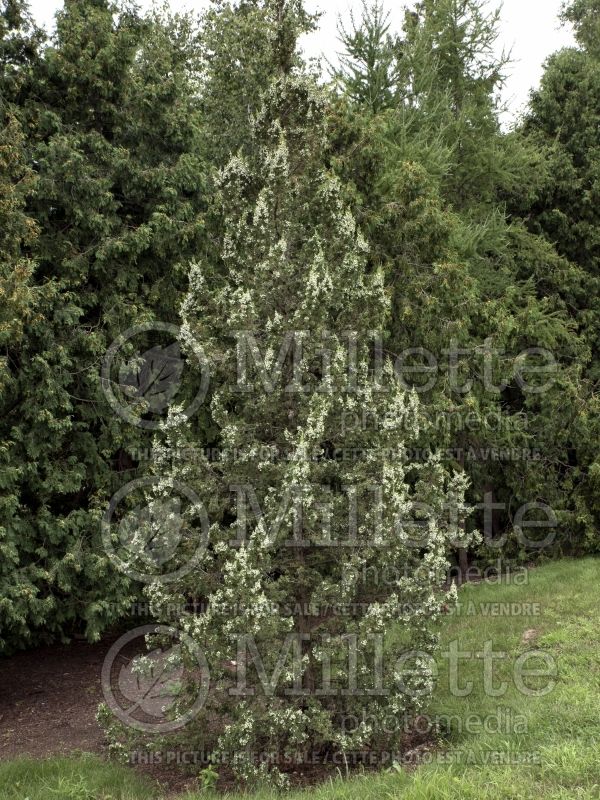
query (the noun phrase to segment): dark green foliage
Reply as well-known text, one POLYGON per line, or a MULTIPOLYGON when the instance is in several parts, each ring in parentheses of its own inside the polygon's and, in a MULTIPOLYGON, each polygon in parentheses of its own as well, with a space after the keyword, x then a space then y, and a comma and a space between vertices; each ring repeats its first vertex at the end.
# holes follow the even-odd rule
MULTIPOLYGON (((251 145, 249 130, 275 74, 299 75, 303 62, 289 42, 318 24, 300 0, 213 0, 198 26, 188 16, 143 15, 130 5, 99 0, 66 0, 51 42, 35 27, 22 0, 4 0, 0 5, 0 618, 0 652, 84 630, 92 638, 121 617, 138 588, 113 570, 99 542, 99 521, 112 493, 145 470, 135 456, 152 445, 152 434, 116 417, 100 388, 100 365, 109 345, 129 327, 153 320, 177 324, 191 259, 201 263, 209 285, 226 275, 219 244, 225 227, 214 178, 232 156, 251 145)), ((370 245, 368 272, 383 268, 391 301, 386 346, 394 356, 416 346, 431 351, 442 364, 436 385, 421 396, 431 424, 420 445, 449 451, 448 460, 472 478, 471 500, 478 504, 486 494, 505 507, 493 516, 492 534, 514 533, 514 510, 527 502, 542 501, 556 510, 559 526, 553 551, 599 550, 600 470, 597 453, 600 424, 600 0, 572 0, 563 15, 574 27, 578 45, 551 56, 523 124, 512 133, 501 130, 499 96, 509 59, 497 56, 498 15, 480 0, 422 0, 406 17, 402 33, 392 31, 383 3, 364 4, 363 17, 342 29, 342 59, 329 88, 329 163, 342 179, 343 191, 370 245), (539 395, 523 393, 514 373, 514 356, 532 346, 550 349, 559 363, 551 390, 539 395), (460 379, 472 382, 468 392, 453 391, 443 353, 452 344, 467 351, 460 379), (482 385, 481 358, 487 340, 496 351, 493 376, 506 387, 492 394, 482 385), (469 456, 511 448, 539 452, 536 460, 469 456)), ((206 411, 193 419, 197 442, 211 442, 216 427, 206 411)), ((406 364, 424 362, 414 353, 406 364)))
MULTIPOLYGON (((22 339, 24 323, 30 319, 34 300, 31 285, 33 263, 22 253, 34 240, 37 230, 35 223, 24 211, 25 197, 34 182, 34 174, 27 162, 21 126, 9 110, 2 121, 0 132, 0 343, 3 349, 11 343, 22 339)), ((3 359, 1 376, 5 376, 6 365, 3 359)))
POLYGON ((135 475, 135 449, 151 446, 148 434, 114 416, 100 389, 100 363, 111 341, 132 326, 149 320, 176 321, 187 253, 200 251, 205 237, 200 213, 205 203, 206 170, 200 154, 200 132, 190 72, 198 51, 194 31, 188 19, 141 18, 136 12, 107 3, 72 0, 58 16, 56 35, 44 55, 26 68, 30 74, 20 91, 18 112, 28 129, 27 155, 36 166, 37 182, 27 207, 40 232, 33 249, 37 263, 35 282, 36 312, 20 341, 12 339, 7 348, 10 380, 2 399, 3 482, 14 516, 4 519, 4 540, 11 553, 12 566, 2 593, 5 599, 0 626, 5 647, 20 646, 82 628, 93 638, 123 614, 133 594, 129 581, 114 571, 99 543, 99 520, 111 494, 135 475))
MULTIPOLYGON (((423 445, 447 450, 455 465, 466 470, 472 480, 472 502, 481 504, 485 497, 502 504, 485 533, 494 537, 511 530, 515 511, 529 502, 544 502, 556 512, 560 525, 553 549, 588 549, 593 527, 581 523, 588 513, 580 495, 582 471, 569 465, 575 440, 590 407, 581 371, 589 350, 569 312, 569 297, 585 292, 579 271, 517 216, 506 214, 505 201, 517 197, 526 206, 550 177, 545 150, 513 133, 504 135, 499 124, 497 99, 507 61, 494 55, 498 14, 486 14, 479 0, 420 2, 415 13, 407 14, 394 107, 374 115, 367 101, 359 108, 351 91, 341 98, 333 122, 336 132, 336 162, 341 175, 354 182, 358 217, 373 245, 373 265, 384 265, 393 302, 388 345, 393 353, 424 347, 443 366, 435 384, 425 395, 432 424, 423 445), (550 389, 542 394, 524 393, 515 374, 515 357, 531 347, 552 351, 558 364, 550 389), (453 389, 445 352, 452 342, 462 351, 460 383, 471 387, 462 393, 453 389), (493 359, 495 385, 505 384, 503 391, 490 391, 485 385, 481 358, 487 348, 503 353, 493 359), (490 455, 513 450, 532 452, 534 459, 490 455)), ((407 365, 428 363, 416 353, 407 365)), ((371 29, 374 19, 368 13, 362 29, 371 29)), ((423 386, 429 376, 415 378, 423 386)), ((479 514, 471 524, 485 521, 479 514)))
POLYGON ((599 202, 600 195, 600 54, 585 47, 587 26, 581 29, 588 19, 584 12, 586 6, 592 9, 594 3, 576 3, 570 10, 569 18, 581 20, 577 27, 582 49, 565 49, 550 59, 539 90, 532 95, 530 112, 525 122, 525 132, 531 141, 548 150, 549 177, 528 208, 531 228, 541 233, 556 245, 557 250, 583 271, 584 282, 575 293, 568 283, 559 288, 569 302, 579 321, 587 330, 595 355, 591 373, 598 379, 599 328, 600 256, 599 202))
MULTIPOLYGON (((27 153, 23 128, 17 116, 20 95, 36 57, 40 37, 31 24, 23 4, 11 1, 2 5, 0 17, 0 344, 0 395, 3 399, 2 410, 7 411, 5 403, 14 395, 18 381, 14 354, 22 344, 26 325, 31 324, 36 297, 32 284, 33 263, 27 254, 37 231, 35 223, 25 210, 27 196, 33 189, 35 177, 27 153)), ((35 598, 29 581, 19 581, 18 570, 20 564, 19 541, 16 534, 20 524, 21 507, 16 487, 23 476, 26 466, 22 459, 15 458, 9 433, 4 427, 0 433, 0 572, 0 650, 7 625, 19 626, 23 635, 27 630, 26 616, 35 598)))
POLYGON ((596 447, 600 436, 600 403, 598 397, 598 383, 600 376, 600 6, 596 0, 575 0, 565 9, 564 18, 574 25, 578 47, 565 49, 552 56, 547 64, 540 89, 532 94, 531 107, 522 128, 528 142, 547 153, 548 178, 530 198, 525 210, 530 230, 543 235, 570 264, 566 279, 554 282, 553 291, 563 298, 571 316, 587 342, 589 354, 583 361, 585 369, 585 402, 577 403, 568 418, 568 442, 570 457, 564 469, 577 501, 578 527, 585 532, 588 546, 598 548, 600 469, 596 447))

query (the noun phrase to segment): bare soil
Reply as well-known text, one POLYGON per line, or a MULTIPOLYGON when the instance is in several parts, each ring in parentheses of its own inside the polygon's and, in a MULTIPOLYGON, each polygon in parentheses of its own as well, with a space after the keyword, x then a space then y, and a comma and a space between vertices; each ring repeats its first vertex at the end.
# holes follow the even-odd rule
POLYGON ((40 758, 79 751, 98 753, 103 750, 103 735, 95 720, 98 705, 102 699, 100 676, 103 661, 110 644, 105 642, 95 645, 77 641, 70 644, 37 649, 0 660, 0 761, 24 755, 40 758))
MULTIPOLYGON (((0 660, 0 762, 26 755, 40 760, 52 756, 91 753, 107 758, 107 744, 102 730, 96 721, 98 706, 103 700, 101 681, 102 664, 116 636, 95 645, 76 640, 69 644, 40 648, 0 660)), ((187 790, 199 788, 197 775, 187 774, 175 765, 157 764, 140 764, 131 768, 159 782, 164 788, 165 796, 174 797, 187 790)), ((335 772, 333 766, 303 764, 290 768, 288 773, 293 785, 304 786, 319 783, 335 772)), ((414 757, 415 767, 424 751, 430 750, 432 743, 427 736, 406 736, 404 751, 407 757, 407 767, 414 757)), ((224 790, 233 788, 231 775, 222 774, 218 787, 224 790)))
MULTIPOLYGON (((95 719, 99 703, 103 701, 101 682, 101 671, 105 657, 115 638, 95 644, 75 640, 70 644, 40 648, 0 660, 0 762, 27 755, 40 760, 52 756, 91 753, 106 757, 107 749, 104 734, 95 719)), ((175 794, 188 788, 197 788, 197 781, 165 766, 140 766, 135 769, 159 781, 169 794, 175 794)))

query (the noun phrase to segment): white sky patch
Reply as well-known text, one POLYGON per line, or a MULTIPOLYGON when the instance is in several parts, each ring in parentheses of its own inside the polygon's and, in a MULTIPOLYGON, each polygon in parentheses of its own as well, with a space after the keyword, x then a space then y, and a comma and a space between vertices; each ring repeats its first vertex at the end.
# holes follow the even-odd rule
MULTIPOLYGON (((530 90, 538 86, 546 58, 555 51, 574 42, 570 29, 560 26, 558 18, 563 0, 504 0, 498 49, 511 51, 513 62, 508 69, 509 75, 503 94, 503 100, 510 108, 508 119, 516 117, 526 104, 530 90)), ((323 55, 330 61, 335 62, 335 55, 340 46, 337 40, 337 20, 340 15, 347 19, 349 10, 353 9, 356 15, 360 16, 361 0, 306 0, 306 8, 312 12, 319 10, 323 12, 319 31, 304 39, 303 46, 307 55, 314 58, 323 55)), ((48 28, 52 27, 54 14, 62 5, 62 0, 32 0, 31 9, 37 21, 48 28)), ((175 10, 192 10, 200 12, 209 5, 208 0, 171 0, 170 6, 175 10)), ((402 23, 404 3, 388 0, 393 26, 398 31, 402 23)), ((144 8, 150 8, 153 0, 141 0, 139 4, 144 8)), ((490 1, 490 8, 496 7, 496 3, 490 1)))

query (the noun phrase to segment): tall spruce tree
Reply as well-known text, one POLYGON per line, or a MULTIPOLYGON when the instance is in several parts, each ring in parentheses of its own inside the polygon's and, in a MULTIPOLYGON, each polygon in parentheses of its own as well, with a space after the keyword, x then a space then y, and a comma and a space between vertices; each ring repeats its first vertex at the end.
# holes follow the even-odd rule
POLYGON ((367 109, 374 113, 393 105, 395 93, 398 87, 398 73, 401 50, 398 38, 391 34, 390 16, 382 3, 378 1, 368 5, 367 0, 363 0, 360 24, 355 18, 354 14, 350 12, 350 28, 346 29, 341 18, 338 29, 340 42, 343 48, 340 54, 340 65, 332 69, 332 76, 335 82, 341 86, 346 96, 359 104, 362 109, 367 109))
POLYGON ((445 177, 444 186, 453 205, 458 206, 472 202, 475 197, 488 201, 499 171, 505 168, 497 139, 498 121, 495 111, 508 60, 505 55, 496 56, 499 10, 489 11, 480 0, 421 0, 414 11, 406 14, 405 31, 406 42, 404 64, 405 83, 401 90, 409 106, 419 109, 433 131, 437 131, 452 153, 452 167, 445 177))
MULTIPOLYGON (((215 464, 202 452, 188 458, 197 443, 186 420, 174 409, 156 451, 156 472, 187 484, 204 503, 211 523, 201 561, 175 584, 155 583, 148 588, 157 619, 171 622, 174 605, 205 597, 207 610, 179 617, 178 626, 207 655, 212 687, 199 717, 182 733, 187 748, 193 743, 223 759, 235 755, 232 766, 240 780, 286 782, 277 765, 300 749, 326 754, 358 749, 389 750, 391 743, 382 721, 391 714, 401 726, 429 692, 435 638, 430 625, 440 612, 448 543, 458 533, 455 515, 463 517, 464 477, 447 475, 437 459, 415 464, 406 450, 417 436, 420 414, 414 396, 399 387, 389 363, 379 370, 372 342, 386 321, 387 303, 381 272, 368 269, 368 246, 343 201, 340 184, 326 169, 325 99, 314 82, 295 67, 295 3, 274 0, 268 4, 278 33, 273 53, 277 75, 252 123, 250 143, 224 168, 219 182, 226 224, 222 257, 227 270, 216 287, 202 260, 191 268, 189 292, 183 305, 182 345, 191 351, 201 344, 212 366, 212 413, 219 429, 220 458, 215 464), (420 652, 403 684, 395 670, 399 655, 420 652), (388 582, 376 578, 388 564, 398 564, 399 574, 388 582), (393 642, 385 636, 391 622, 399 622, 400 634, 393 642), (372 691, 373 672, 381 666, 381 693, 372 691), (274 764, 258 763, 255 753, 274 753, 274 764), (345 720, 366 717, 350 735, 345 720), (288 646, 300 657, 292 666, 285 658, 288 646), (273 681, 265 687, 258 658, 273 681), (381 636, 383 664, 372 644, 381 636)), ((180 546, 195 551, 201 531, 188 521, 180 546)))
POLYGON ((544 155, 514 134, 503 134, 499 125, 497 97, 507 62, 494 55, 497 15, 487 13, 479 0, 423 2, 406 19, 396 107, 373 116, 367 106, 357 114, 354 101, 346 112, 342 96, 337 117, 336 163, 343 177, 354 182, 356 210, 371 242, 373 262, 384 266, 394 303, 389 328, 389 348, 396 353, 410 353, 405 372, 412 382, 410 365, 427 366, 431 355, 439 366, 436 374, 417 377, 421 386, 432 383, 421 395, 434 428, 425 434, 428 445, 447 451, 472 478, 474 504, 488 499, 505 507, 496 511, 486 534, 496 536, 511 528, 510 510, 539 500, 564 513, 565 535, 557 538, 557 545, 576 546, 572 484, 564 479, 563 463, 568 459, 569 441, 557 428, 556 419, 583 399, 579 365, 587 350, 573 326, 558 287, 563 281, 577 282, 571 267, 546 240, 531 234, 517 216, 505 212, 506 198, 519 195, 524 180, 532 197, 547 173, 544 155), (522 392, 514 360, 524 350, 541 347, 553 352, 561 364, 554 378, 553 390, 542 395, 522 392), (488 349, 495 385, 504 389, 490 391, 484 379, 483 360, 488 349), (451 349, 461 351, 459 380, 448 358, 451 349), (512 459, 511 450, 541 454, 541 458, 512 459), (425 347, 425 356, 410 351, 425 347))

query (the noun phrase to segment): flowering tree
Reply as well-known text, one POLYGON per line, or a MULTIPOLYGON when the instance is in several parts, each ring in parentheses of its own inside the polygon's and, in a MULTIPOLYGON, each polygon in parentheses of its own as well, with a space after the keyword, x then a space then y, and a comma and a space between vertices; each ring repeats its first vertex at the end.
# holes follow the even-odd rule
POLYGON ((286 782, 280 765, 300 750, 322 755, 391 746, 388 719, 402 720, 416 709, 431 689, 435 638, 431 628, 443 604, 440 575, 445 571, 447 550, 463 516, 464 478, 447 476, 438 461, 411 459, 408 449, 419 433, 420 414, 416 397, 402 391, 378 344, 388 305, 381 274, 366 270, 368 246, 342 201, 340 187, 323 164, 325 100, 312 81, 291 67, 290 4, 275 2, 281 31, 273 50, 281 69, 252 125, 250 145, 231 160, 219 179, 226 228, 220 276, 200 262, 191 268, 189 292, 183 306, 182 346, 191 354, 202 347, 211 369, 211 414, 219 432, 219 459, 194 450, 194 433, 181 410, 173 410, 155 452, 157 474, 166 478, 155 492, 168 494, 175 479, 201 498, 177 532, 182 550, 194 555, 194 568, 173 582, 157 581, 148 587, 154 613, 159 621, 171 623, 174 604, 189 609, 177 620, 183 640, 203 650, 210 668, 210 690, 200 714, 184 731, 187 748, 192 742, 231 762, 240 780, 286 782), (201 506, 207 525, 202 529, 191 522, 201 506), (207 537, 199 557, 198 540, 207 537))
POLYGON ((154 529, 140 541, 159 541, 161 550, 171 552, 170 531, 193 566, 147 587, 157 620, 173 626, 173 608, 179 608, 180 656, 190 666, 201 650, 209 670, 183 686, 174 713, 189 705, 189 692, 207 699, 182 734, 186 749, 194 745, 231 764, 241 781, 285 783, 284 766, 300 752, 322 756, 393 748, 395 736, 427 696, 432 685, 435 636, 431 627, 447 598, 442 588, 448 548, 464 516, 464 478, 447 475, 437 458, 417 459, 409 453, 421 426, 417 397, 403 391, 379 344, 389 305, 381 274, 366 269, 368 246, 342 200, 340 186, 322 163, 326 143, 324 98, 313 82, 294 68, 293 5, 276 1, 269 6, 279 22, 272 50, 280 71, 253 122, 250 146, 231 160, 219 179, 226 231, 222 254, 224 269, 217 274, 201 263, 191 267, 189 292, 183 305, 182 346, 192 356, 201 345, 211 372, 211 415, 218 432, 218 458, 198 448, 197 435, 182 407, 173 409, 155 450, 157 478, 151 503, 164 509, 175 481, 194 497, 180 525, 165 525, 167 514, 154 514, 154 529))

